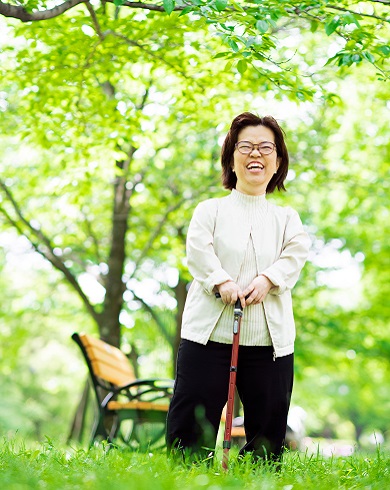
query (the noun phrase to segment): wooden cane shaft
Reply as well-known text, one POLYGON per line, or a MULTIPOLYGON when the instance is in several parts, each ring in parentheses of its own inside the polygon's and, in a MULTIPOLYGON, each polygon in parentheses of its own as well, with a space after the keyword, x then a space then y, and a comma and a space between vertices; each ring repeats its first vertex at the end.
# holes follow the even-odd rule
POLYGON ((231 443, 231 436, 235 394, 236 382, 237 368, 238 356, 239 342, 241 318, 239 316, 238 323, 237 333, 233 335, 233 339, 231 361, 229 381, 228 396, 225 425, 223 457, 222 466, 227 469, 229 451, 231 443))

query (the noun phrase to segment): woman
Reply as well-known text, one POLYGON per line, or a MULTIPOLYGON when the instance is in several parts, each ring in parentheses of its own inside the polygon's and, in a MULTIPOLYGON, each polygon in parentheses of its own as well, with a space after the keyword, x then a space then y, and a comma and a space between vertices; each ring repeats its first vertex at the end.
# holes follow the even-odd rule
POLYGON ((247 442, 239 454, 251 452, 255 458, 279 460, 282 454, 293 381, 293 357, 295 330, 292 308, 291 291, 297 280, 307 257, 310 243, 298 215, 293 209, 269 203, 265 195, 277 189, 283 191, 289 161, 282 131, 275 119, 269 116, 262 118, 247 112, 234 118, 223 145, 221 158, 224 187, 232 191, 228 196, 206 200, 197 206, 190 224, 187 237, 187 256, 189 269, 194 279, 189 290, 182 321, 181 341, 178 354, 175 388, 167 419, 167 443, 169 451, 175 449, 203 458, 213 453, 222 411, 227 399, 232 338, 233 307, 238 298, 244 310, 241 329, 237 377, 237 389, 243 405, 246 437, 247 442))

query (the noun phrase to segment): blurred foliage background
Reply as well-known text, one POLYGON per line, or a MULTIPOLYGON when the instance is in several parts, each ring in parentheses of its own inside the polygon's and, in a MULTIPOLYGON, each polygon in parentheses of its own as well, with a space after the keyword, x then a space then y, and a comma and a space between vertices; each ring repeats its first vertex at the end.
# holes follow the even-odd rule
POLYGON ((185 234, 192 211, 199 200, 225 193, 220 184, 219 149, 233 116, 247 110, 276 117, 285 130, 291 161, 286 192, 268 198, 297 209, 312 240, 312 250, 294 295, 297 328, 295 406, 304 407, 306 434, 352 440, 362 445, 372 433, 388 441, 390 404, 389 271, 389 70, 389 2, 275 2, 197 1, 129 4, 121 2, 83 2, 70 10, 50 14, 51 3, 33 1, 0 4, 0 258, 2 299, 0 313, 0 427, 3 433, 40 441, 47 435, 65 442, 88 373, 70 336, 75 330, 93 333, 125 349, 140 376, 173 376, 181 314, 190 277, 185 264, 185 234))

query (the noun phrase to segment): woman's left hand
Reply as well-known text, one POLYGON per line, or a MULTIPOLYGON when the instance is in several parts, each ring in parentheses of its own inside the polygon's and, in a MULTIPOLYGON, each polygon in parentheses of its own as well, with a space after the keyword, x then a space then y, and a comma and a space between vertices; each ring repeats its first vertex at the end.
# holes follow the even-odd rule
POLYGON ((260 275, 254 279, 251 283, 243 292, 245 298, 246 306, 253 304, 258 304, 264 301, 269 291, 274 285, 265 275, 260 275))

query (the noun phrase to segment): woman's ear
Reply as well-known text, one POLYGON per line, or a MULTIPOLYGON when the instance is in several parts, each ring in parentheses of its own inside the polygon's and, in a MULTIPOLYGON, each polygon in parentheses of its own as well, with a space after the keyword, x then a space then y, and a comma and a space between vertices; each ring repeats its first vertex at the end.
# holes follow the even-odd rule
POLYGON ((276 163, 276 172, 273 174, 276 174, 279 168, 281 161, 281 157, 278 157, 276 163))

